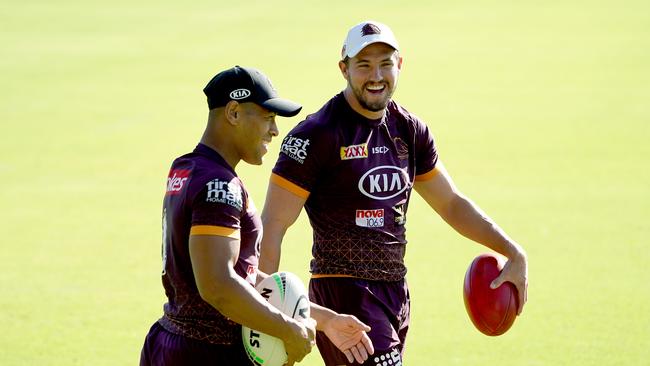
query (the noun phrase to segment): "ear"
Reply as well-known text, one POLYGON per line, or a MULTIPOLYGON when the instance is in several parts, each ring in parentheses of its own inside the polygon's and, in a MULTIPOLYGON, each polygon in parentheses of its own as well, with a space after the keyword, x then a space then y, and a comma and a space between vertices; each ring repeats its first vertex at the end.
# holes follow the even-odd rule
POLYGON ((404 59, 400 56, 398 56, 398 61, 397 65, 398 69, 399 70, 401 71, 403 60, 404 59))
POLYGON ((341 72, 341 73, 346 80, 349 81, 348 66, 344 61, 339 61, 338 65, 341 72))
POLYGON ((242 113, 241 109, 241 105, 236 101, 231 101, 226 104, 225 108, 224 113, 228 122, 232 125, 237 125, 239 122, 239 117, 240 119, 242 113))

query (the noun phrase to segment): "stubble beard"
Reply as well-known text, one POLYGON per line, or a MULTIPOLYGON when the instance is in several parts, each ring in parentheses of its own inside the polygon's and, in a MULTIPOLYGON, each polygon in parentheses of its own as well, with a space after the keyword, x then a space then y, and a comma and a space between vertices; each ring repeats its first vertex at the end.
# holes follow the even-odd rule
POLYGON ((392 96, 394 91, 390 84, 384 83, 386 87, 387 93, 383 99, 372 102, 368 101, 366 97, 365 99, 364 93, 367 84, 363 84, 362 88, 357 88, 351 85, 350 85, 354 95, 358 102, 363 108, 373 112, 376 112, 384 110, 387 107, 388 103, 392 96))

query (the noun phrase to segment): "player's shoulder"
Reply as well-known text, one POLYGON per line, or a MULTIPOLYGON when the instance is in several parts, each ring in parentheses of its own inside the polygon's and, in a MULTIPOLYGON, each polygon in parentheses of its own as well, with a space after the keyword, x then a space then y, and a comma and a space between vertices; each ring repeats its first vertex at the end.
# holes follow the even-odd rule
POLYGON ((402 105, 398 103, 394 100, 390 100, 387 107, 389 114, 395 118, 412 124, 416 124, 425 123, 421 119, 402 105))
POLYGON ((284 145, 290 140, 294 141, 297 139, 309 140, 312 144, 316 142, 323 143, 330 141, 337 136, 336 132, 339 121, 337 109, 339 103, 337 103, 338 96, 335 96, 326 103, 317 111, 309 115, 289 131, 283 142, 284 145))
POLYGON ((339 94, 331 99, 326 103, 316 112, 309 115, 302 121, 287 133, 280 145, 280 157, 279 162, 283 161, 283 156, 290 158, 284 161, 294 160, 303 165, 307 161, 321 161, 326 160, 331 156, 338 156, 333 154, 333 147, 337 146, 339 137, 337 126, 340 120, 338 117, 339 100, 343 94, 339 94))
POLYGON ((295 128, 320 130, 331 129, 340 123, 341 115, 345 113, 346 109, 346 103, 342 92, 341 92, 330 99, 317 111, 308 115, 305 119, 298 124, 295 128))
POLYGON ((243 186, 242 182, 234 171, 229 166, 225 166, 221 164, 218 164, 205 157, 200 157, 196 160, 199 162, 196 167, 196 171, 197 183, 203 183, 216 180, 226 182, 240 186, 243 186))
POLYGON ((248 193, 241 180, 231 168, 218 164, 206 157, 197 157, 197 163, 194 172, 194 176, 189 183, 189 191, 193 201, 197 199, 207 202, 226 204, 231 206, 240 211, 245 211, 245 204, 248 200, 248 193))
POLYGON ((172 165, 172 169, 183 170, 183 174, 188 178, 188 189, 193 192, 197 192, 216 185, 220 186, 227 185, 240 187, 239 191, 243 190, 243 184, 233 169, 220 159, 216 160, 214 156, 210 156, 195 150, 194 152, 185 155, 176 159, 172 165))

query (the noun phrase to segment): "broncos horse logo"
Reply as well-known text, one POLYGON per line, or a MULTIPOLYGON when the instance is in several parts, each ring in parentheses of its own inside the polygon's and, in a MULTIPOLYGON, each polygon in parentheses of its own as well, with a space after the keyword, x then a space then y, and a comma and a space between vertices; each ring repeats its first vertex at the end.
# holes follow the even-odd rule
POLYGON ((380 34, 381 32, 380 28, 374 24, 368 23, 363 26, 361 30, 362 36, 366 36, 376 34, 380 34))

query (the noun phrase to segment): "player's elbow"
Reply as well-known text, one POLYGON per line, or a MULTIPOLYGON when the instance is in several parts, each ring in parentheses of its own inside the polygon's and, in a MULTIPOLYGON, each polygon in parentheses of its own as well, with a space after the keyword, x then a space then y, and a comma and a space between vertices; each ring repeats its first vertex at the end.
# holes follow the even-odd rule
POLYGON ((197 287, 200 297, 205 301, 221 312, 228 307, 233 296, 230 296, 233 284, 227 279, 212 278, 211 280, 203 281, 197 281, 197 287))
POLYGON ((462 195, 455 195, 447 201, 439 206, 436 210, 440 217, 458 232, 463 233, 472 221, 474 211, 474 206, 471 201, 462 195))
POLYGON ((201 298, 205 301, 213 305, 217 302, 221 301, 219 294, 218 296, 218 291, 214 285, 215 284, 210 284, 206 281, 201 281, 197 279, 196 283, 198 292, 201 298))

